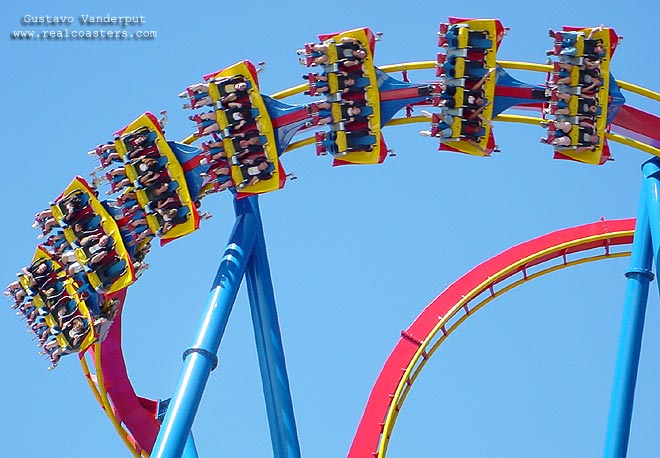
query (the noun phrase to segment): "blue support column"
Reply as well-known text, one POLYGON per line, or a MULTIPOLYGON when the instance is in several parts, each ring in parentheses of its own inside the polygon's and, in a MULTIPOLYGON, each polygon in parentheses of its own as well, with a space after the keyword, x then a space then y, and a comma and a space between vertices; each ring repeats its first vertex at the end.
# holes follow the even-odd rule
POLYGON ((211 289, 202 321, 191 346, 184 354, 184 364, 177 384, 151 455, 152 458, 180 458, 186 445, 199 404, 210 373, 217 365, 217 352, 236 296, 244 274, 246 265, 252 251, 256 237, 258 220, 254 213, 252 203, 257 198, 248 198, 235 202, 236 221, 211 289))
MULTIPOLYGON (((656 276, 658 276, 658 268, 660 264, 657 261, 660 255, 660 159, 654 158, 645 163, 642 168, 645 178, 643 188, 643 193, 646 199, 646 203, 649 221, 649 227, 655 262, 656 276)), ((660 284, 657 286, 660 288, 660 284)))
POLYGON ((192 433, 190 433, 187 440, 182 454, 182 458, 198 458, 198 452, 195 443, 194 438, 192 433))
POLYGON ((653 252, 649 214, 650 202, 655 201, 657 207, 657 196, 649 195, 648 175, 649 167, 647 162, 643 168, 645 176, 640 201, 631 258, 631 268, 626 272, 627 286, 614 377, 604 452, 604 458, 625 458, 627 453, 635 390, 649 286, 654 277, 652 272, 653 252))
POLYGON ((261 374, 274 458, 300 458, 301 454, 298 439, 292 400, 288 378, 283 347, 264 237, 258 210, 255 201, 255 214, 259 220, 257 236, 254 249, 247 266, 246 278, 261 374))

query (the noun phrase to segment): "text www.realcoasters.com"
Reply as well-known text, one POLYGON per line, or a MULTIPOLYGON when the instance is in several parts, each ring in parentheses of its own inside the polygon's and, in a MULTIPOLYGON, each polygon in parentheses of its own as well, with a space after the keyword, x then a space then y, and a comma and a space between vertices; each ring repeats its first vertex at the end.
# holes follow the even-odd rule
POLYGON ((75 17, 68 15, 36 15, 26 14, 20 18, 20 23, 26 29, 10 31, 10 38, 14 40, 152 40, 157 38, 157 32, 153 30, 142 30, 141 27, 148 22, 144 15, 123 15, 119 16, 108 14, 102 16, 83 14, 75 17), (40 28, 44 26, 48 27, 48 31, 40 28))

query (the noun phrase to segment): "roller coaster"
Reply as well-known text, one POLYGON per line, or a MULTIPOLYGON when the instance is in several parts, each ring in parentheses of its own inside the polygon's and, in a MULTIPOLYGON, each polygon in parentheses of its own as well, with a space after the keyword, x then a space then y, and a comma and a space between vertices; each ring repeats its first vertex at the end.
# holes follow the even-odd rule
MULTIPOLYGON (((312 146, 318 156, 331 156, 333 166, 378 165, 394 154, 385 141, 385 127, 419 123, 440 151, 487 158, 498 152, 493 123, 523 123, 545 128, 544 144, 556 159, 608 167, 614 142, 660 157, 660 117, 627 105, 624 90, 660 102, 660 94, 613 78, 610 71, 620 39, 614 29, 605 26, 549 31, 548 64, 533 64, 497 60, 497 53, 509 30, 496 19, 451 18, 437 30, 438 52, 433 61, 376 66, 373 60, 382 35, 365 28, 319 35, 317 41, 304 43, 294 56, 306 70, 301 84, 267 96, 259 91, 261 66, 244 60, 207 74, 179 93, 195 132, 181 141, 166 140, 167 114, 143 113, 87 153, 100 161, 88 179, 79 175, 34 218, 40 241, 31 260, 5 291, 18 315, 27 322, 54 370, 65 355, 77 354, 92 393, 133 457, 197 457, 191 427, 208 378, 218 364, 218 349, 239 288, 244 278, 248 288, 274 457, 301 457, 257 195, 278 191, 295 175, 286 173, 282 159, 288 151, 312 146), (184 355, 184 367, 171 399, 155 400, 137 396, 129 378, 121 342, 121 320, 129 289, 149 267, 146 260, 154 242, 166 245, 198 230, 210 215, 202 210, 203 198, 219 193, 232 196, 236 220, 221 261, 198 332, 184 355), (544 80, 536 85, 515 79, 508 70, 526 70, 543 76, 544 80), (410 82, 410 72, 435 68, 435 82, 410 82), (303 93, 311 98, 308 104, 287 103, 286 99, 303 93)), ((451 333, 482 307, 517 286, 554 271, 584 263, 634 254, 628 276, 628 292, 604 456, 625 456, 648 284, 652 279, 652 259, 659 246, 658 159, 643 164, 644 184, 638 219, 604 220, 553 232, 518 245, 482 263, 449 286, 404 330, 377 378, 346 455, 350 458, 385 457, 400 409, 426 363, 451 333)))

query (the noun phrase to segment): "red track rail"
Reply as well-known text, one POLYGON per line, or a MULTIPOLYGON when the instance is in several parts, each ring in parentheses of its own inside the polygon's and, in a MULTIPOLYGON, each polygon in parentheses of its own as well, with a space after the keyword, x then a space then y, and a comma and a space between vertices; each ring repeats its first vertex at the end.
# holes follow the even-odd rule
POLYGON ((429 338, 441 319, 447 315, 467 294, 478 288, 477 294, 492 288, 496 283, 517 274, 525 274, 526 270, 542 263, 574 253, 603 248, 609 253, 609 247, 632 243, 632 231, 634 231, 635 219, 603 221, 556 231, 513 247, 480 264, 452 284, 428 305, 401 336, 384 365, 372 389, 348 454, 348 458, 372 458, 378 455, 385 420, 398 387, 406 369, 411 363, 422 343, 429 338), (516 265, 506 276, 491 280, 497 273, 516 265), (543 256, 534 258, 530 263, 519 264, 525 259, 542 252, 543 256), (613 236, 595 241, 588 238, 605 234, 613 236), (586 240, 566 249, 565 244, 582 240, 586 240))

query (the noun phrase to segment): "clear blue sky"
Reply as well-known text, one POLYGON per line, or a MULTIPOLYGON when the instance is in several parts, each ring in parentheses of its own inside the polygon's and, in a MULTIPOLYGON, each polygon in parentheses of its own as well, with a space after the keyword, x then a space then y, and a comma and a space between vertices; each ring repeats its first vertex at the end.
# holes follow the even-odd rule
MULTIPOLYGON (((261 204, 302 450, 305 457, 334 458, 345 456, 373 382, 400 333, 437 294, 467 270, 508 247, 553 230, 599 220, 636 216, 643 153, 614 145, 615 162, 599 167, 552 160, 550 150, 538 143, 542 128, 495 124, 495 134, 502 152, 488 159, 438 152, 436 141, 416 135, 421 125, 385 129, 386 140, 398 155, 380 166, 331 168, 329 158, 317 158, 309 148, 284 155, 283 166, 300 177, 283 190, 263 197, 261 204)), ((655 59, 660 53, 658 33, 642 20, 660 15, 657 3, 636 1, 560 6, 523 2, 380 2, 378 7, 321 4, 283 0, 259 8, 249 4, 210 2, 187 6, 151 1, 137 3, 122 0, 114 3, 9 1, 0 5, 3 103, 0 131, 5 142, 0 182, 4 203, 0 276, 5 284, 30 258, 37 243, 31 216, 61 192, 75 174, 87 175, 96 164, 84 153, 145 111, 169 110, 168 139, 183 139, 193 128, 175 95, 202 75, 244 59, 267 62, 261 92, 270 93, 301 83, 295 50, 319 34, 366 26, 385 34, 375 53, 376 65, 435 59, 437 25, 448 16, 497 17, 510 29, 497 58, 542 63, 550 43, 545 30, 566 25, 594 26, 605 23, 625 37, 611 64, 617 78, 659 91, 655 59), (148 41, 19 41, 8 38, 12 30, 31 29, 20 22, 25 15, 143 15, 147 22, 134 30, 155 30, 158 38, 148 41)), ((413 388, 395 429, 389 457, 597 457, 602 451, 628 259, 583 266, 560 272, 524 286, 489 305, 464 324, 437 353, 413 388)), ((124 346, 129 372, 140 395, 169 398, 181 368, 181 353, 190 343, 233 220, 230 194, 205 198, 204 207, 215 215, 196 233, 150 254, 151 269, 130 289, 124 315, 124 346)), ((33 458, 48 456, 116 458, 129 455, 89 391, 75 357, 67 357, 52 374, 7 302, 0 310, 0 344, 4 350, 0 383, 2 456, 33 458)), ((240 293, 194 428, 201 456, 272 456, 246 294, 240 293)), ((660 319, 655 285, 649 305, 629 457, 660 456, 657 431, 660 319)), ((658 105, 631 97, 632 104, 658 114, 658 105)), ((413 81, 433 80, 431 71, 410 73, 413 81)), ((524 81, 542 83, 543 74, 517 74, 524 81)), ((70 30, 104 29, 75 23, 70 30)), ((31 26, 36 32, 63 26, 31 26)))

